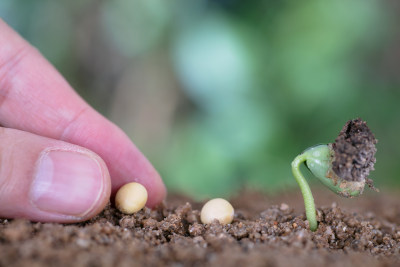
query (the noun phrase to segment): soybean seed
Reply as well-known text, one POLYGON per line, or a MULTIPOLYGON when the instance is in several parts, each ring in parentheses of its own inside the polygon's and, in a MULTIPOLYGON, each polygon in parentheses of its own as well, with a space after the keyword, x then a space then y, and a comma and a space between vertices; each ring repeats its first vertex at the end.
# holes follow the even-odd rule
POLYGON ((125 214, 132 214, 142 209, 145 205, 147 201, 148 196, 146 188, 141 184, 134 182, 126 184, 119 189, 116 195, 115 199, 115 203, 118 210, 125 214))
POLYGON ((201 211, 201 220, 203 224, 209 224, 215 220, 217 220, 222 224, 228 224, 232 222, 234 214, 234 209, 230 203, 224 199, 220 198, 216 198, 216 199, 209 200, 203 207, 201 211))

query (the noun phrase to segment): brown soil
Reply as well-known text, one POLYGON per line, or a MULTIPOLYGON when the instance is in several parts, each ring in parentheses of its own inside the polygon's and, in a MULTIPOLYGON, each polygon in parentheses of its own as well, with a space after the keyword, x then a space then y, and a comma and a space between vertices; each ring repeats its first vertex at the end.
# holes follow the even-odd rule
POLYGON ((315 196, 317 203, 325 205, 318 209, 319 229, 315 232, 309 231, 305 219, 301 194, 296 192, 286 193, 279 197, 270 197, 255 193, 244 193, 230 200, 235 208, 235 218, 231 225, 223 226, 217 223, 203 225, 199 220, 200 203, 194 203, 183 197, 170 197, 167 203, 155 210, 146 209, 132 216, 123 215, 110 206, 101 214, 86 223, 67 225, 44 223, 35 223, 24 220, 0 220, 0 266, 158 266, 162 265, 185 266, 377 266, 400 266, 400 221, 399 194, 386 195, 381 193, 350 200, 338 198, 325 190, 320 190, 315 196))
POLYGON ((365 122, 358 118, 353 120, 349 120, 344 126, 332 146, 335 153, 334 160, 332 163, 332 169, 338 177, 348 181, 363 181, 368 180, 368 185, 372 186, 372 180, 368 179, 369 174, 374 168, 376 148, 375 146, 377 141, 365 122))

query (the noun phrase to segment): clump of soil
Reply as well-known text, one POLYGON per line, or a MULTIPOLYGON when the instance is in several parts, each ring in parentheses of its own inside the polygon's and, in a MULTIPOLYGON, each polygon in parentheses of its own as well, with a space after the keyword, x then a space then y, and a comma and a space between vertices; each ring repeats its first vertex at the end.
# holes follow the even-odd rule
POLYGON ((353 120, 349 120, 344 126, 332 146, 334 153, 334 160, 332 163, 332 169, 337 176, 347 181, 357 181, 355 182, 367 181, 367 184, 372 186, 372 180, 368 179, 368 176, 371 170, 374 170, 376 148, 375 146, 377 141, 365 122, 358 118, 353 120))
POLYGON ((236 210, 233 224, 223 226, 217 222, 207 225, 201 223, 199 217, 201 203, 195 203, 184 197, 173 197, 155 210, 145 209, 133 215, 125 215, 109 205, 100 215, 85 223, 67 225, 47 223, 35 223, 24 220, 0 220, 0 266, 134 266, 159 266, 168 265, 191 266, 335 266, 394 266, 400 263, 400 211, 397 205, 399 199, 397 193, 391 196, 365 197, 358 199, 357 208, 332 202, 325 193, 317 193, 319 200, 330 204, 317 210, 319 225, 317 232, 309 231, 304 213, 295 211, 296 204, 301 202, 298 194, 285 194, 285 204, 279 199, 252 192, 243 194, 230 200, 236 210))

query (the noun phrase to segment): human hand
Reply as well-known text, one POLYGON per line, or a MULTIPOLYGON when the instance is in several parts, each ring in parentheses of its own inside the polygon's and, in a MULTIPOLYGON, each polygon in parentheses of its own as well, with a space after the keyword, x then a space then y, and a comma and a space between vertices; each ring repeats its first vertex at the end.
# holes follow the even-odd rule
POLYGON ((36 221, 67 222, 74 222, 86 220, 100 212, 108 202, 111 194, 125 183, 135 181, 145 186, 149 195, 147 206, 151 207, 163 200, 166 194, 165 186, 155 169, 120 129, 94 110, 82 99, 77 94, 57 71, 43 57, 38 51, 24 40, 4 22, 0 18, 0 124, 5 127, 0 127, 0 217, 9 218, 21 217, 36 221))

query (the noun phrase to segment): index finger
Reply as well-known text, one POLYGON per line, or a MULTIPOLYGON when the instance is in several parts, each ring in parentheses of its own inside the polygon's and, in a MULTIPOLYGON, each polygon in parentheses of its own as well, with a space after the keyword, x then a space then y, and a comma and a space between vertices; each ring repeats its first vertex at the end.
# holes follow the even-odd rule
POLYGON ((89 106, 70 86, 49 62, 45 60, 41 54, 0 19, 0 122, 3 126, 21 130, 83 146, 97 153, 106 163, 112 179, 112 189, 114 193, 122 185, 128 182, 135 181, 144 185, 148 191, 149 197, 147 205, 151 207, 162 201, 166 194, 165 187, 159 175, 150 163, 129 139, 120 129, 89 106))

